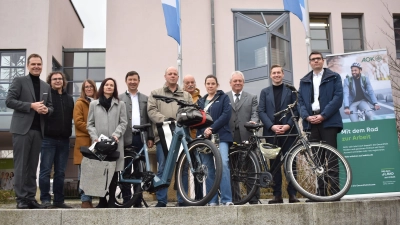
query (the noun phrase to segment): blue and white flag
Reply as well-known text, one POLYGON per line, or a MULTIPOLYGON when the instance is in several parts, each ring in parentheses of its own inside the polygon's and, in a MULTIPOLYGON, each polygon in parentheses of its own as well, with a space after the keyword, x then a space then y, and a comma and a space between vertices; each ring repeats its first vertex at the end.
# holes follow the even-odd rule
POLYGON ((161 0, 163 8, 165 20, 168 36, 169 36, 175 39, 180 46, 180 0, 161 0))
POLYGON ((294 14, 301 20, 306 31, 307 32, 309 28, 309 24, 308 17, 309 19, 308 13, 306 10, 304 0, 283 0, 284 4, 284 9, 293 13, 294 14))

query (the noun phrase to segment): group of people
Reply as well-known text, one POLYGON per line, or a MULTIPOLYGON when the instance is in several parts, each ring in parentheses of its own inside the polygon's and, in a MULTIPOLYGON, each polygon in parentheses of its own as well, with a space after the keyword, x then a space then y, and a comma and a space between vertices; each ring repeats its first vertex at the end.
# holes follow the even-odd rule
POLYGON ((3 172, 1 173, 0 182, 0 189, 3 190, 13 190, 14 188, 14 173, 12 172, 3 172))
MULTIPOLYGON (((210 127, 190 131, 193 138, 199 135, 209 136, 218 133, 220 140, 219 149, 222 157, 223 173, 220 185, 220 196, 215 195, 208 205, 233 205, 233 195, 230 182, 229 159, 229 147, 233 142, 240 143, 247 140, 251 134, 243 125, 248 122, 256 123, 260 121, 264 124, 263 135, 294 133, 293 123, 290 117, 280 120, 272 115, 295 101, 295 95, 283 83, 284 71, 280 65, 273 65, 270 70, 271 86, 263 89, 260 94, 260 101, 258 105, 257 96, 243 91, 245 80, 243 73, 236 71, 232 73, 230 80, 231 91, 225 92, 218 89, 219 83, 216 76, 208 75, 203 82, 208 93, 201 96, 194 77, 187 74, 183 79, 183 88, 178 85, 179 71, 173 67, 167 68, 164 75, 165 81, 164 86, 151 92, 150 97, 139 92, 140 76, 136 71, 129 71, 124 78, 128 90, 118 95, 117 83, 112 77, 103 80, 98 90, 93 80, 86 80, 82 83, 81 94, 75 104, 71 96, 66 93, 67 77, 61 72, 51 72, 47 78, 47 83, 39 79, 42 68, 42 58, 36 54, 28 56, 27 67, 29 72, 27 76, 15 78, 9 89, 6 101, 7 107, 14 109, 10 130, 13 136, 15 183, 15 190, 18 209, 55 207, 62 208, 71 208, 64 201, 63 186, 69 150, 69 138, 72 132, 72 119, 74 120, 76 137, 74 149, 74 164, 80 165, 82 161, 81 146, 89 146, 97 141, 101 134, 114 138, 118 143, 119 158, 116 163, 116 171, 121 171, 124 167, 124 148, 141 149, 145 143, 150 149, 155 144, 158 167, 157 175, 161 177, 165 164, 165 158, 155 124, 170 118, 176 118, 178 107, 175 103, 170 104, 155 99, 153 95, 161 95, 195 103, 210 114, 214 122, 210 127), (139 131, 132 128, 133 125, 140 125, 152 122, 152 127, 149 131, 146 140, 142 140, 139 131), (39 183, 41 204, 35 200, 36 186, 36 170, 39 158, 41 152, 39 183), (53 202, 51 205, 50 186, 50 173, 54 163, 53 202)), ((312 52, 308 59, 313 70, 301 79, 299 93, 299 110, 294 112, 303 118, 303 128, 309 130, 314 140, 323 140, 336 148, 336 134, 342 130, 342 122, 339 111, 343 101, 343 90, 340 75, 322 66, 324 62, 321 52, 312 52)), ((283 203, 282 194, 282 176, 279 172, 274 178, 273 197, 269 204, 283 203)), ((165 207, 167 203, 167 189, 162 189, 156 192, 157 202, 156 207, 165 207)), ((85 194, 84 190, 80 190, 82 204, 82 208, 92 208, 92 197, 85 194)), ((289 182, 288 189, 290 203, 300 202, 296 197, 296 191, 289 182)), ((294 139, 283 141, 279 140, 275 144, 282 145, 282 151, 287 151, 294 139)), ((318 182, 318 191, 326 193, 325 181, 318 182)), ((106 199, 102 197, 97 207, 107 207, 106 199)), ((249 203, 258 204, 259 192, 249 203)), ((184 202, 178 194, 178 206, 184 206, 184 202)), ((133 207, 143 207, 139 199, 133 207)), ((79 165, 79 178, 82 171, 79 165)), ((210 176, 206 179, 214 179, 210 176)))

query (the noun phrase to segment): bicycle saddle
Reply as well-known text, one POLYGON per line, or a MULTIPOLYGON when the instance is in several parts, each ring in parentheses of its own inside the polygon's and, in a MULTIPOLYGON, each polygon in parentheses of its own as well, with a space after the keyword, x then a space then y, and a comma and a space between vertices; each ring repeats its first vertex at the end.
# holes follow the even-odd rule
POLYGON ((253 123, 248 122, 244 124, 244 127, 247 129, 257 129, 263 127, 263 124, 257 123, 255 124, 253 123))
POLYGON ((151 124, 147 123, 148 124, 138 125, 133 125, 132 128, 135 129, 140 130, 144 130, 149 127, 151 127, 151 124))

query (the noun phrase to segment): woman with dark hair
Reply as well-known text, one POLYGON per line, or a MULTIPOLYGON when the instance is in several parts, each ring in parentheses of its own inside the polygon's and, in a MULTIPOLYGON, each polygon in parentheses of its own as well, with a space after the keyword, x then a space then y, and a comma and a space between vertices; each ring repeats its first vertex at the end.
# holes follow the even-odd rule
MULTIPOLYGON (((87 128, 87 121, 88 117, 89 105, 92 100, 97 99, 97 88, 95 82, 92 80, 85 80, 82 84, 80 97, 77 100, 74 109, 73 115, 75 127, 75 134, 76 136, 74 150, 74 156, 73 161, 75 165, 78 165, 78 178, 80 180, 82 155, 80 151, 80 146, 90 146, 92 142, 91 141, 87 128)), ((93 208, 92 201, 92 197, 84 194, 83 190, 79 189, 82 203, 81 208, 93 208)))
MULTIPOLYGON (((231 115, 231 106, 229 97, 221 90, 217 90, 219 85, 217 79, 214 75, 208 75, 205 79, 205 85, 207 93, 204 97, 198 100, 198 105, 210 114, 214 122, 211 126, 204 129, 198 130, 198 135, 203 135, 207 138, 214 134, 218 134, 220 139, 219 148, 222 159, 222 177, 220 185, 220 204, 228 206, 233 205, 232 200, 232 194, 230 180, 230 170, 228 164, 229 160, 228 156, 229 148, 233 141, 232 135, 229 127, 229 123, 231 115)), ((206 185, 207 191, 209 188, 209 183, 213 183, 213 179, 215 178, 215 172, 214 165, 207 165, 209 172, 208 180, 209 178, 212 182, 207 181, 206 185)), ((216 193, 209 203, 210 206, 214 206, 219 205, 218 196, 216 193)), ((204 160, 207 162, 212 162, 212 160, 204 160)), ((203 157, 211 157, 210 155, 206 155, 203 157)))
MULTIPOLYGON (((106 78, 101 84, 97 95, 98 99, 91 102, 89 106, 89 111, 87 127, 90 136, 93 143, 98 141, 98 137, 102 134, 108 137, 113 137, 118 144, 120 142, 117 150, 120 154, 119 158, 116 163, 116 171, 121 171, 124 167, 124 144, 123 135, 127 127, 127 123, 126 107, 124 101, 119 101, 116 81, 112 78, 106 78)), ((107 207, 108 203, 105 197, 100 199, 99 208, 103 207, 107 207)))

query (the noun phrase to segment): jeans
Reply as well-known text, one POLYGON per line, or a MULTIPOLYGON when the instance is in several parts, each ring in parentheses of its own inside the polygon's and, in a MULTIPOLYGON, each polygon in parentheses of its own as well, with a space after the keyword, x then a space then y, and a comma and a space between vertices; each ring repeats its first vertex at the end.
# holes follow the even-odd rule
POLYGON ((359 101, 354 102, 349 106, 349 110, 352 111, 353 111, 354 114, 350 114, 350 119, 352 122, 359 121, 359 116, 358 118, 357 110, 364 111, 365 115, 365 120, 372 120, 374 115, 375 114, 371 111, 367 111, 372 109, 369 103, 365 100, 361 100, 359 101))
MULTIPOLYGON (((131 184, 121 185, 121 190, 123 198, 123 203, 125 203, 129 200, 130 200, 132 195, 131 188, 131 184)), ((132 147, 135 147, 135 151, 138 153, 142 148, 144 144, 141 139, 141 135, 132 135, 132 147)), ((125 163, 124 169, 131 161, 131 158, 126 158, 124 163, 125 163)), ((139 164, 137 163, 136 162, 133 166, 134 171, 137 171, 139 168, 139 164)), ((132 171, 130 171, 127 169, 124 174, 124 176, 129 177, 132 171)), ((134 204, 138 204, 140 203, 142 198, 142 194, 141 193, 136 203, 134 204)), ((134 185, 134 190, 137 190, 140 185, 138 184, 139 185, 134 185)))
POLYGON ((51 202, 50 189, 50 175, 53 163, 54 163, 54 169, 53 188, 54 198, 53 203, 57 204, 60 203, 64 203, 64 184, 65 172, 68 160, 69 152, 70 148, 69 143, 69 138, 64 138, 56 139, 45 137, 42 142, 41 155, 40 159, 41 159, 40 167, 39 184, 40 192, 41 190, 40 198, 42 202, 51 202))
MULTIPOLYGON (((164 171, 165 164, 166 158, 165 158, 161 143, 162 142, 158 142, 156 145, 156 154, 158 166, 157 176, 161 178, 164 171)), ((168 192, 168 188, 164 188, 162 189, 157 191, 156 194, 157 201, 162 203, 167 204, 168 201, 167 196, 168 192)))
MULTIPOLYGON (((86 195, 85 194, 83 190, 79 188, 79 192, 80 196, 82 202, 92 202, 92 196, 86 195)), ((81 165, 78 165, 78 180, 80 180, 81 170, 81 165)))
MULTIPOLYGON (((225 204, 232 201, 232 194, 230 178, 229 157, 228 158, 229 150, 229 146, 227 142, 220 142, 219 146, 219 150, 221 155, 222 161, 222 177, 219 190, 220 190, 220 203, 225 204)), ((208 167, 208 176, 206 182, 206 190, 208 194, 215 179, 215 170, 213 156, 210 154, 201 154, 202 159, 204 164, 208 167)), ((218 194, 216 193, 209 203, 214 203, 218 204, 218 194)))

